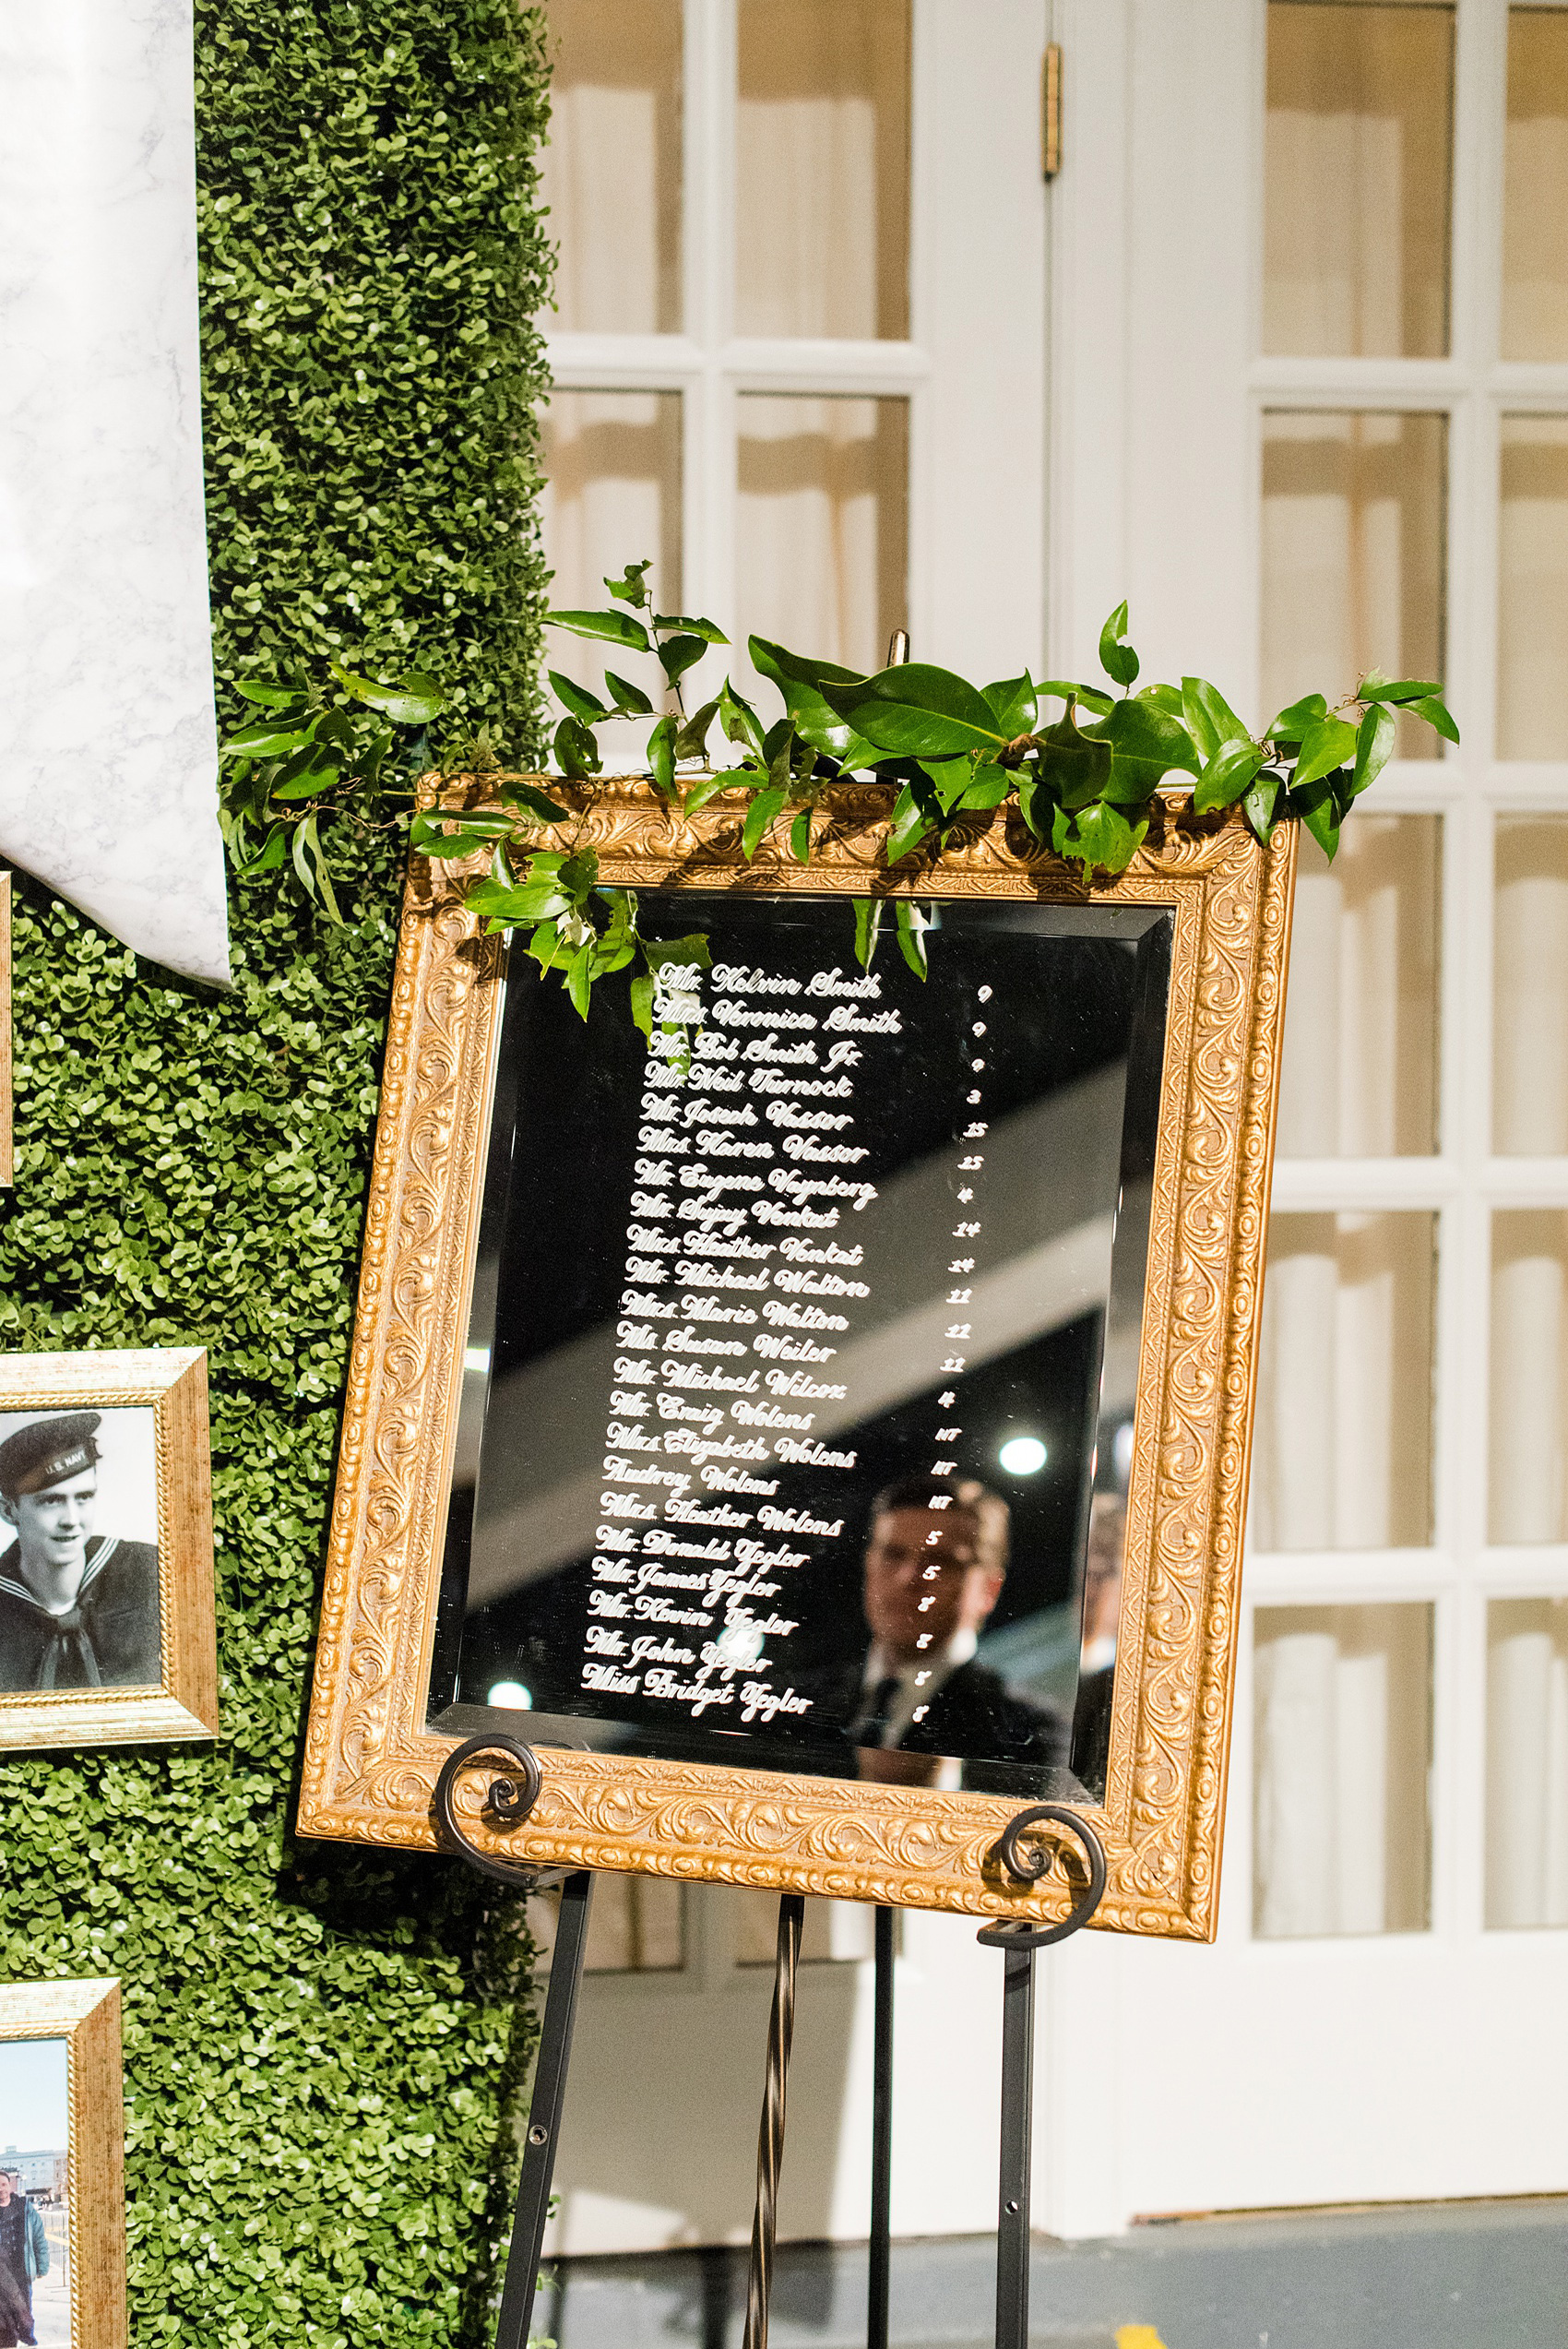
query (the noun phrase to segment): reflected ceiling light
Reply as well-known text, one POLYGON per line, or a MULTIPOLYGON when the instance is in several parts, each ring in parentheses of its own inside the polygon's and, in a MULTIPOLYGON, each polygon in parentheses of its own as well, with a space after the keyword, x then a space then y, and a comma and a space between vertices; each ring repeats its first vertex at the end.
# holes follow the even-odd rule
POLYGON ((503 1680, 493 1685, 487 1692, 487 1701, 491 1706, 504 1709, 528 1711, 532 1709, 531 1693, 527 1687, 516 1681, 503 1680))
POLYGON ((998 1456, 1000 1466, 1010 1474, 1022 1476, 1036 1473, 1046 1464, 1048 1453, 1046 1445, 1035 1437, 1017 1437, 1010 1439, 1001 1447, 998 1456))

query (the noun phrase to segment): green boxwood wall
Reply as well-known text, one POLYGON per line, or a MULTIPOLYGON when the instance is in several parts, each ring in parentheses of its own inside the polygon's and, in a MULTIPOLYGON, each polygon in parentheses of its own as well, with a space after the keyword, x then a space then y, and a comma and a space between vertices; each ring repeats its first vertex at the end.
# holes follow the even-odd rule
MULTIPOLYGON (((387 838, 361 845, 343 931, 320 927, 277 878, 235 892, 235 992, 218 996, 144 964, 30 881, 17 885, 17 1186, 0 1204, 0 1329, 10 1350, 204 1343, 210 1349, 222 1733, 216 1746, 6 1758, 0 1879, 0 1971, 10 1979, 115 1973, 124 1983, 132 2339, 235 2349, 256 2344, 467 2344, 482 2339, 515 2167, 515 2095, 530 2033, 519 1921, 452 1866, 292 1842, 289 1836, 395 936, 398 853, 387 838)), ((547 261, 531 197, 544 80, 539 18, 496 0, 197 0, 197 90, 208 504, 219 675, 305 645, 420 662, 464 684, 468 711, 529 749, 541 568, 531 519, 539 355, 527 323, 543 296, 547 261)))

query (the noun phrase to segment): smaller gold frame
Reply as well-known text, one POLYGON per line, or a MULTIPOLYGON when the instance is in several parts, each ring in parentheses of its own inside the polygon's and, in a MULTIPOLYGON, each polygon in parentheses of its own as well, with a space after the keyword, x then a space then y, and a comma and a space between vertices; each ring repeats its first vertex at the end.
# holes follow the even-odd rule
POLYGON ((64 2039, 66 2045, 69 2157, 71 2349, 126 2349, 125 2232, 123 2163, 124 2116, 119 1982, 112 1978, 0 1985, 0 2042, 64 2039))
MULTIPOLYGON (((735 795, 722 793, 688 817, 634 777, 578 787, 549 778, 550 790, 583 811, 563 841, 597 850, 602 884, 654 892, 666 906, 689 888, 798 896, 1015 900, 1170 908, 1173 939, 1108 1780, 1103 1799, 1076 1805, 1105 1847, 1109 1877, 1096 1927, 1203 1940, 1215 1933, 1245 1504, 1297 829, 1286 823, 1261 848, 1237 809, 1194 818, 1189 791, 1170 792, 1127 871, 1093 888, 1035 841, 1010 807, 960 825, 940 854, 885 864, 894 792, 879 782, 838 784, 822 795, 806 868, 773 835, 745 858, 735 795)), ((459 874, 413 857, 404 903, 298 1820, 304 1835, 429 1851, 440 1847, 432 1801, 455 1739, 424 1725, 494 1070, 504 948, 463 905, 459 874)), ((511 1865, 644 1872, 1044 1923, 1061 1922, 1076 1898, 1067 1873, 1020 1885, 1002 1868, 999 1839, 1023 1800, 540 1747, 543 1789, 521 1827, 498 1826, 481 1807, 495 1764, 471 1766, 454 1795, 470 1844, 511 1865)))
MULTIPOLYGON (((148 1406, 153 1411, 157 1491, 160 1640, 162 1670, 159 1686, 0 1689, 0 1750, 205 1739, 218 1734, 218 1696, 206 1350, 200 1348, 0 1355, 0 1413, 148 1406)), ((8 1544, 10 1528, 0 1526, 0 1554, 8 1544)))

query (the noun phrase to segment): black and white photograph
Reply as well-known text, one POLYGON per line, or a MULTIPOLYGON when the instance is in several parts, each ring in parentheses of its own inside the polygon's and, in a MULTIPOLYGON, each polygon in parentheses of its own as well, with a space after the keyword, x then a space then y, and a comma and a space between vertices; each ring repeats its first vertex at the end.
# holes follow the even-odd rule
POLYGON ((104 1688, 158 1688, 163 1682, 155 1410, 145 1406, 0 1413, 0 1691, 9 1694, 104 1688))
POLYGON ((61 2037, 0 2040, 0 2349, 36 2343, 36 2349, 73 2349, 70 2262, 71 2188, 67 2039, 61 2037))

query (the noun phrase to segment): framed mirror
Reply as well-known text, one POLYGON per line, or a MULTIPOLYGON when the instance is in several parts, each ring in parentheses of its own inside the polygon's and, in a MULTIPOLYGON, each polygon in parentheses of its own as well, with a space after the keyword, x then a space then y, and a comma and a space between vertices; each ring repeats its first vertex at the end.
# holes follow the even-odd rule
POLYGON ((965 1911, 1048 1917, 1068 1903, 1066 1880, 1016 1887, 994 1863, 1000 1830, 1025 1805, 1066 1802, 1093 1822, 1109 1859, 1101 1925, 1201 1937, 1213 1929, 1241 1538, 1294 846, 1290 826, 1262 850, 1236 817, 1191 819, 1178 793, 1126 875, 1089 888, 998 815, 896 879, 877 865, 890 795, 878 784, 837 787, 808 868, 765 849, 748 864, 722 796, 688 820, 635 781, 593 788, 573 840, 597 848, 604 885, 637 888, 645 935, 699 944, 664 969, 646 1043, 621 984, 597 986, 585 1022, 559 985, 469 916, 447 873, 414 860, 406 901, 300 1822, 308 1833, 434 1846, 433 1786, 456 1741, 504 1730, 533 1747, 544 1784, 524 1826, 480 1822, 483 1772, 459 1789, 466 1828, 513 1862, 638 1869, 965 1911), (854 902, 876 894, 914 900, 907 952, 888 923, 862 968, 854 902))

